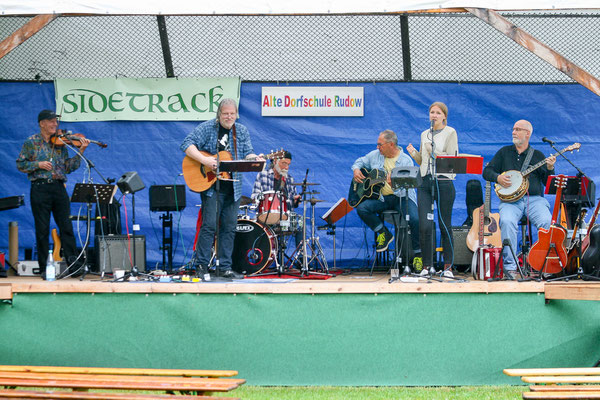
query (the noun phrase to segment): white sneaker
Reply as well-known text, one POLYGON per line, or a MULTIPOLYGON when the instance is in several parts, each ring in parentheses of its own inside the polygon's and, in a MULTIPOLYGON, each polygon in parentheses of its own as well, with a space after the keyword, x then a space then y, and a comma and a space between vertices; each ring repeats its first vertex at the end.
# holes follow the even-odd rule
POLYGON ((450 269, 443 271, 443 276, 446 277, 450 278, 454 278, 454 276, 451 270, 450 269))

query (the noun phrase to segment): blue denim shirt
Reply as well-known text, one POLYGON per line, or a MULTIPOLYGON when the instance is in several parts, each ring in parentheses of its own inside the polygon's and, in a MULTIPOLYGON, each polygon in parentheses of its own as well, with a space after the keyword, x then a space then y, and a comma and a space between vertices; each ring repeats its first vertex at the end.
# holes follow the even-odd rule
MULTIPOLYGON (((351 168, 353 171, 358 168, 358 169, 363 167, 369 170, 374 169, 384 169, 384 161, 385 157, 377 150, 373 150, 364 156, 357 159, 354 163, 351 168)), ((402 148, 398 147, 400 153, 395 165, 397 167, 414 166, 411 157, 404 153, 402 148)), ((414 189, 409 189, 408 198, 412 200, 416 205, 416 193, 414 189)), ((401 197, 405 196, 405 189, 402 188, 395 191, 394 195, 401 197)))
MULTIPOLYGON (((218 123, 215 118, 199 124, 191 133, 187 135, 180 146, 181 150, 184 151, 191 145, 195 145, 198 150, 208 152, 212 154, 217 154, 217 142, 219 127, 218 123)), ((237 149, 237 154, 234 154, 233 147, 231 152, 234 159, 243 159, 250 154, 254 153, 248 129, 242 124, 236 123, 237 149)), ((235 179, 233 183, 234 191, 234 199, 237 201, 242 196, 242 174, 239 172, 234 172, 232 178, 235 179)), ((229 143, 233 144, 233 132, 231 128, 229 132, 229 143)), ((212 187, 206 191, 206 195, 210 197, 214 192, 214 188, 212 187)))

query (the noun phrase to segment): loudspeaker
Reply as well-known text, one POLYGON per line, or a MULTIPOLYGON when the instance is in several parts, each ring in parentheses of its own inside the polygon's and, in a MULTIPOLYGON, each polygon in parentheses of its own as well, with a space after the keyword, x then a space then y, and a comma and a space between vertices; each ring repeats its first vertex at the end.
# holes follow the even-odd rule
MULTIPOLYGON (((112 273, 116 269, 120 269, 130 271, 131 267, 129 252, 131 253, 131 259, 133 259, 133 247, 129 249, 127 235, 111 235, 102 237, 96 236, 95 240, 96 258, 96 272, 101 272, 104 265, 104 272, 112 273)), ((144 235, 135 235, 135 251, 136 265, 139 271, 145 271, 146 263, 146 239, 144 235)), ((131 245, 133 246, 133 237, 130 235, 131 245)))
POLYGON ((458 226, 452 228, 453 237, 454 255, 454 265, 470 265, 472 261, 473 253, 467 246, 466 241, 467 236, 469 231, 469 228, 458 226))
POLYGON ((182 211, 186 206, 186 193, 184 185, 152 185, 149 189, 150 211, 159 211, 163 212, 170 211, 182 211))
POLYGON ((134 171, 130 171, 123 174, 119 180, 117 181, 117 185, 123 194, 128 193, 134 193, 145 188, 145 186, 138 174, 134 171))

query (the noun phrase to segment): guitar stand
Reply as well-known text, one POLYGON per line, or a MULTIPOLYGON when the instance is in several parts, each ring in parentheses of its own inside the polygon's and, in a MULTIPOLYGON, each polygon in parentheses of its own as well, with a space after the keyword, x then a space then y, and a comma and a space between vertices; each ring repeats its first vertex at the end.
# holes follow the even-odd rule
POLYGON ((543 275, 545 271, 547 265, 547 261, 550 256, 550 252, 554 249, 555 257, 558 261, 561 269, 560 273, 564 273, 565 269, 560 259, 560 257, 556 248, 556 244, 552 242, 549 245, 549 247, 541 269, 540 269, 538 277, 535 280, 540 283, 543 279, 543 275))
POLYGON ((504 239, 503 244, 501 251, 500 263, 497 265, 492 278, 488 279, 488 282, 499 281, 502 279, 498 277, 499 273, 501 267, 504 272, 504 260, 503 253, 505 248, 508 247, 517 267, 517 270, 522 279, 516 279, 511 276, 511 280, 515 280, 518 282, 522 282, 531 281, 531 278, 525 278, 522 267, 519 263, 518 259, 509 239, 504 239))

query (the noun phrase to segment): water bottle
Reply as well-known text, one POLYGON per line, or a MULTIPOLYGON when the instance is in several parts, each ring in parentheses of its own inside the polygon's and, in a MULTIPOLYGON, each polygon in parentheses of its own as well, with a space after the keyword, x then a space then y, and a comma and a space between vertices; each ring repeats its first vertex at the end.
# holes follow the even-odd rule
POLYGON ((49 252, 46 267, 46 280, 49 281, 54 281, 56 277, 56 271, 55 264, 53 260, 53 252, 50 248, 49 252))

